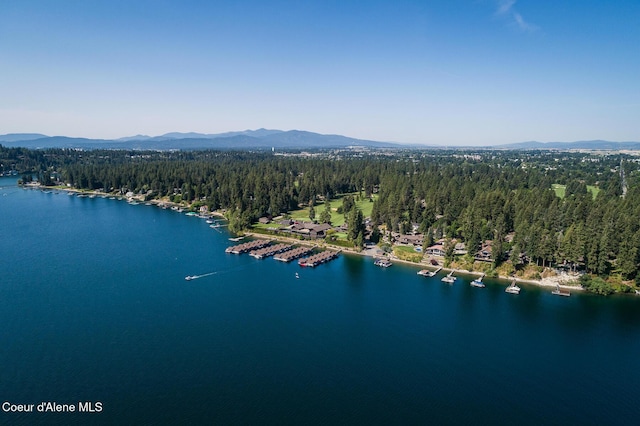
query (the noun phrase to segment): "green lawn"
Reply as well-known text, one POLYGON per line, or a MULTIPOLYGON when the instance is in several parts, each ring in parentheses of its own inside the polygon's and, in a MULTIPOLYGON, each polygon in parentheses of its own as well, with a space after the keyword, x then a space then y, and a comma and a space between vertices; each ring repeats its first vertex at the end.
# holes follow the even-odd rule
MULTIPOLYGON (((338 198, 332 199, 330 203, 332 212, 331 211, 332 217, 331 224, 334 226, 340 226, 345 222, 345 218, 343 214, 338 214, 337 211, 338 207, 342 206, 342 197, 349 194, 341 194, 338 198)), ((370 217, 374 203, 363 197, 364 198, 356 202, 356 207, 363 211, 363 217, 370 217)), ((309 215, 309 208, 307 208, 296 210, 289 213, 293 220, 308 221, 310 220, 309 215)), ((324 202, 318 204, 314 207, 316 215, 316 219, 318 220, 320 213, 325 209, 324 202)), ((377 197, 377 195, 373 195, 374 201, 377 197)), ((356 196, 358 194, 356 193, 350 195, 356 196)))
MULTIPOLYGON (((558 197, 562 199, 566 198, 565 197, 566 189, 566 185, 554 184, 552 184, 552 188, 555 192, 558 197)), ((587 191, 591 192, 593 199, 595 199, 600 191, 601 190, 597 187, 592 185, 587 185, 587 191)))
POLYGON ((566 185, 554 184, 552 184, 552 189, 555 191, 556 195, 557 196, 562 199, 565 197, 566 185))
POLYGON ((409 261, 414 262, 420 262, 424 254, 416 252, 414 248, 410 246, 394 246, 393 249, 394 255, 400 259, 409 261))
POLYGON ((600 190, 598 187, 590 185, 587 185, 587 190, 592 193, 593 199, 595 199, 600 191, 600 190))

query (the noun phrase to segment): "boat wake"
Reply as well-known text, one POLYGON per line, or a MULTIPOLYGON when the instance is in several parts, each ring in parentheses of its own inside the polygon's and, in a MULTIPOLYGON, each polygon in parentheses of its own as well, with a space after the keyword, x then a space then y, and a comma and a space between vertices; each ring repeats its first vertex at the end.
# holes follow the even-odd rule
POLYGON ((204 274, 198 275, 186 276, 185 279, 186 280, 188 281, 205 277, 212 275, 217 274, 217 270, 216 272, 212 272, 204 274))

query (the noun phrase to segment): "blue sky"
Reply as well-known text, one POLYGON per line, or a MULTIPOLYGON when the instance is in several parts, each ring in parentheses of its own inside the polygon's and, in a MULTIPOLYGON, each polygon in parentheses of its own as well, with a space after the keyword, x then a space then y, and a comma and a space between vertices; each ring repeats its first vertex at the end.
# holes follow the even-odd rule
POLYGON ((112 139, 137 134, 157 135, 172 131, 215 133, 256 128, 297 129, 376 140, 431 144, 466 145, 497 144, 523 141, 640 140, 640 0, 595 1, 591 0, 542 1, 538 0, 306 1, 238 1, 3 0, 0 4, 0 133, 27 132, 112 139))

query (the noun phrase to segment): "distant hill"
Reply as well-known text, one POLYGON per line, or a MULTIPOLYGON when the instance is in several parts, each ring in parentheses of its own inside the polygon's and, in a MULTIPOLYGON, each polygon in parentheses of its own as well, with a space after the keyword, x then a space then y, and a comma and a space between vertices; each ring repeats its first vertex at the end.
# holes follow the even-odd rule
POLYGON ((0 135, 0 142, 12 142, 32 140, 43 138, 47 138, 48 136, 43 134, 31 133, 15 133, 11 134, 0 135))
POLYGON ((342 148, 352 146, 360 146, 372 148, 399 148, 432 149, 440 148, 455 149, 479 149, 536 150, 552 149, 559 150, 583 149, 592 150, 640 150, 640 142, 618 142, 599 140, 568 142, 544 142, 532 141, 509 144, 480 147, 476 146, 443 146, 415 145, 357 139, 339 135, 330 135, 298 130, 283 131, 263 129, 238 131, 215 134, 173 132, 158 136, 138 135, 125 137, 113 140, 81 138, 74 138, 63 136, 48 136, 36 133, 12 134, 0 135, 0 143, 6 146, 17 146, 36 149, 49 148, 161 150, 233 149, 293 149, 342 148))
POLYGON ((50 137, 43 135, 22 136, 18 135, 8 135, 6 140, 0 135, 0 141, 5 142, 7 146, 17 146, 37 149, 48 148, 110 149, 159 150, 179 149, 183 150, 204 149, 260 149, 283 148, 292 149, 337 148, 350 146, 383 147, 399 147, 399 144, 357 139, 338 135, 328 135, 296 130, 288 131, 260 129, 217 134, 185 133, 174 132, 154 137, 139 135, 110 140, 79 138, 73 138, 61 136, 50 137))
POLYGON ((533 141, 494 146, 493 148, 518 150, 537 149, 556 149, 563 150, 576 149, 599 150, 640 150, 640 142, 635 142, 631 141, 627 142, 617 142, 601 140, 590 140, 588 141, 562 142, 541 142, 533 141))

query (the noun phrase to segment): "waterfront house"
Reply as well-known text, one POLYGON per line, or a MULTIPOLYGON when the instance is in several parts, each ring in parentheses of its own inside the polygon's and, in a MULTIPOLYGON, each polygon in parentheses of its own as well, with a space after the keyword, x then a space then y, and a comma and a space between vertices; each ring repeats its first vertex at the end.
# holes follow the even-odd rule
POLYGON ((411 235, 399 234, 395 239, 397 243, 401 244, 418 246, 422 246, 423 242, 423 235, 421 234, 411 235))
POLYGON ((289 227, 290 232, 307 237, 314 239, 323 238, 326 236, 326 232, 333 227, 328 224, 317 224, 310 222, 296 222, 289 227))
POLYGON ((436 256, 444 256, 445 252, 443 244, 439 243, 437 243, 427 248, 425 252, 426 254, 436 256))
POLYGON ((491 262, 492 260, 492 241, 490 240, 486 240, 486 241, 482 243, 482 247, 481 248, 476 254, 475 259, 479 261, 491 262))
POLYGON ((468 250, 467 252, 466 246, 464 242, 460 242, 455 244, 453 255, 463 255, 467 254, 468 250))

